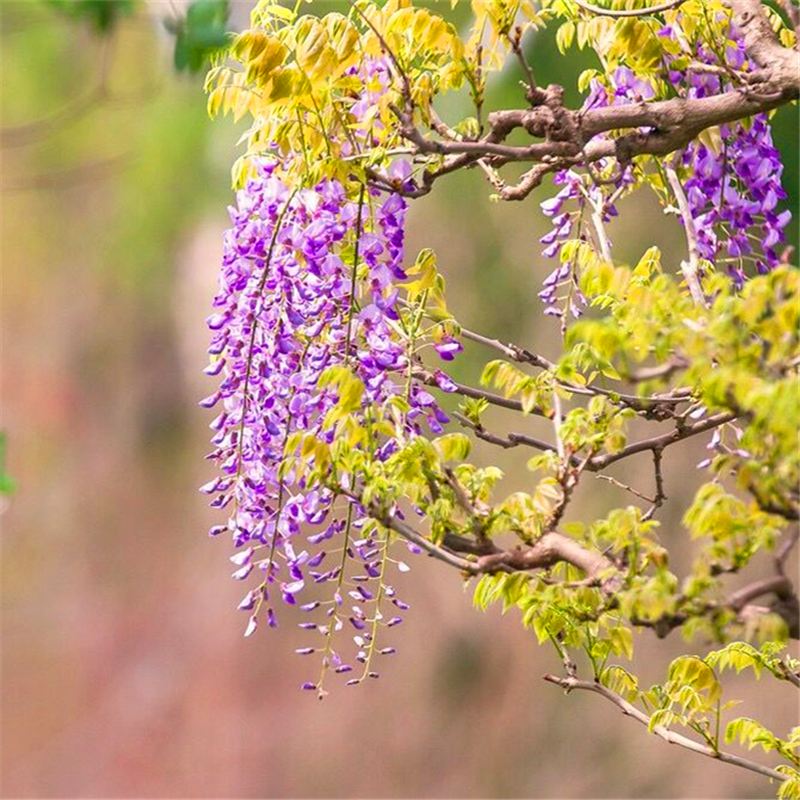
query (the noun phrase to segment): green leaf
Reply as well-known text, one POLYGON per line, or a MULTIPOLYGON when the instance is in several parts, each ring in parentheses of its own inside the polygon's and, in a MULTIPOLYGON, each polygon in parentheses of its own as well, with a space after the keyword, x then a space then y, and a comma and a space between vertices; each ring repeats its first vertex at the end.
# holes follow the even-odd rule
POLYGON ((190 6, 184 20, 177 25, 177 35, 174 54, 174 63, 178 70, 200 71, 211 56, 227 47, 232 35, 226 30, 229 11, 228 0, 195 0, 190 6))
POLYGON ((433 440, 433 444, 443 461, 464 461, 468 456, 471 449, 471 441, 466 435, 459 433, 451 433, 439 437, 433 440))
POLYGON ((0 432, 0 495, 10 495, 15 491, 16 487, 15 481, 11 478, 5 470, 5 456, 7 437, 5 432, 0 432))

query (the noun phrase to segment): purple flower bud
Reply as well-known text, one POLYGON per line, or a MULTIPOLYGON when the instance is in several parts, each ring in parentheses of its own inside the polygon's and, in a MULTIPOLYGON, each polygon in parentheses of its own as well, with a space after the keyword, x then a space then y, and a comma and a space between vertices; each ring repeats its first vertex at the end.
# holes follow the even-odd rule
POLYGON ((232 573, 231 577, 237 580, 243 580, 248 577, 253 569, 254 565, 251 563, 249 563, 232 573))
POLYGON ((438 386, 441 390, 450 393, 458 392, 458 388, 455 383, 447 374, 440 370, 434 371, 434 377, 438 386))
POLYGON ((258 624, 255 614, 249 618, 244 634, 244 637, 250 637, 256 631, 258 624))
POLYGON ((249 591, 244 597, 237 607, 238 610, 251 610, 254 608, 256 599, 256 591, 249 591))

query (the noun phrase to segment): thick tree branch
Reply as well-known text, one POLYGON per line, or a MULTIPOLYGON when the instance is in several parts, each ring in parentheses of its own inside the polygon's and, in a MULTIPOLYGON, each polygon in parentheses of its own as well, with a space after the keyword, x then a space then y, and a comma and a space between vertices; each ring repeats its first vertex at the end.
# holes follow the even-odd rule
POLYGON ((795 51, 782 47, 765 13, 760 0, 725 0, 726 4, 732 9, 734 25, 742 32, 746 52, 758 65, 771 73, 775 81, 789 86, 798 83, 798 70, 800 70, 800 55, 795 51))
POLYGON ((556 86, 533 89, 528 93, 532 108, 497 111, 489 115, 487 135, 476 141, 440 141, 427 137, 415 126, 410 110, 393 109, 399 119, 401 133, 414 147, 418 154, 445 156, 440 164, 425 172, 421 185, 407 192, 411 197, 426 194, 439 177, 482 160, 489 166, 496 168, 511 162, 534 162, 533 166, 516 185, 499 188, 500 196, 508 200, 522 200, 549 173, 576 164, 589 164, 611 157, 624 164, 641 155, 665 156, 687 145, 706 129, 767 112, 797 99, 800 95, 800 63, 797 53, 780 45, 757 0, 728 0, 737 26, 742 32, 747 53, 761 69, 748 75, 750 79, 760 85, 757 93, 747 86, 713 96, 698 98, 682 98, 572 111, 563 106, 563 90, 556 86), (523 129, 538 141, 525 145, 506 144, 507 137, 516 129, 523 129))
POLYGON ((555 532, 544 534, 534 545, 482 556, 478 558, 478 567, 481 572, 490 573, 501 571, 524 571, 549 568, 560 562, 566 562, 582 570, 590 580, 596 580, 607 593, 612 594, 622 586, 622 577, 613 563, 602 554, 585 547, 573 539, 555 532))

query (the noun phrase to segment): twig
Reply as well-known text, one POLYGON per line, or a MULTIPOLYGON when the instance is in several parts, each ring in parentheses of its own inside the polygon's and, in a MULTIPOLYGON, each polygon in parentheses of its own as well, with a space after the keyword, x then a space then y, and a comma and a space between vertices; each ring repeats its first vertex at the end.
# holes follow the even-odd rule
POLYGON ((386 40, 380 32, 366 15, 358 6, 355 0, 349 0, 350 6, 362 19, 375 35, 384 51, 390 59, 402 83, 402 94, 407 113, 410 113, 413 109, 412 95, 411 88, 408 76, 401 66, 397 57, 388 44, 386 40))
POLYGON ((675 372, 688 366, 688 363, 681 356, 674 356, 665 363, 655 366, 642 368, 636 371, 625 374, 624 379, 631 383, 640 383, 669 377, 675 372))
POLYGON ((502 194, 506 190, 505 182, 500 177, 496 170, 489 165, 485 159, 479 159, 476 163, 484 172, 489 182, 495 190, 502 194))
POLYGON ((504 344, 498 340, 487 337, 465 328, 461 328, 461 334, 468 339, 494 349, 515 361, 532 364, 543 369, 550 369, 555 367, 555 364, 539 354, 534 353, 526 349, 513 344, 504 344))
POLYGON ((648 497, 632 487, 622 482, 611 476, 599 474, 595 474, 596 479, 604 480, 622 489, 627 491, 645 501, 651 504, 655 504, 655 500, 648 497))
MULTIPOLYGON (((482 399, 493 405, 524 413, 523 405, 520 401, 453 381, 457 394, 475 399, 482 399)), ((412 372, 412 377, 429 386, 438 387, 438 383, 435 376, 427 370, 420 368, 415 368, 412 372)), ((526 410, 530 413, 547 418, 551 417, 551 413, 537 406, 526 410)))
POLYGON ((564 462, 566 458, 564 445, 561 435, 561 428, 563 417, 560 398, 557 389, 553 388, 552 394, 554 411, 553 416, 554 433, 556 442, 556 447, 558 455, 561 461, 564 462))
POLYGON ((484 530, 485 520, 488 510, 484 503, 484 509, 478 509, 469 496, 466 490, 456 476, 453 470, 445 466, 444 471, 447 482, 452 490, 459 505, 465 512, 472 522, 473 534, 480 543, 484 546, 488 541, 484 530))
POLYGON ((604 261, 609 264, 613 264, 610 242, 608 238, 603 219, 604 205, 603 201, 596 202, 582 185, 579 185, 580 190, 589 205, 591 209, 591 220, 595 231, 600 252, 604 261))
POLYGON ((654 451, 699 434, 736 419, 736 415, 729 412, 721 412, 693 424, 677 427, 669 433, 647 439, 628 445, 618 452, 594 457, 588 465, 589 472, 603 469, 613 463, 637 453, 649 450, 654 451))
POLYGON ((776 568, 779 574, 784 574, 786 560, 794 545, 800 537, 800 528, 796 528, 788 533, 775 552, 775 562, 776 568))
POLYGON ((667 498, 665 493, 662 469, 662 458, 663 448, 655 448, 653 451, 653 460, 654 476, 656 492, 650 508, 643 516, 643 521, 649 521, 667 498))
MULTIPOLYGON (((690 395, 689 390, 676 390, 662 395, 638 396, 619 392, 590 384, 582 386, 559 380, 557 384, 573 394, 592 396, 599 394, 617 399, 623 404, 635 410, 645 412, 652 411, 653 406, 666 405, 676 405, 687 401, 690 395)), ((555 369, 556 365, 543 356, 511 343, 505 344, 496 339, 484 336, 468 329, 462 328, 460 333, 466 338, 496 350, 517 363, 526 363, 547 370, 555 369)))
MULTIPOLYGON (((787 776, 777 770, 729 753, 716 750, 707 745, 699 743, 687 737, 672 731, 661 725, 654 725, 651 731, 667 742, 716 760, 743 768, 781 782, 785 781, 787 776)), ((621 709, 623 714, 632 718, 649 728, 651 719, 648 715, 638 709, 619 695, 598 682, 583 681, 573 677, 561 677, 546 673, 544 680, 562 687, 568 692, 575 690, 584 690, 600 695, 621 709)))
POLYGON ((526 77, 528 90, 535 90, 537 85, 532 68, 527 59, 521 46, 522 32, 521 28, 517 26, 513 34, 508 37, 513 51, 521 65, 526 77))
POLYGON ((779 662, 779 669, 784 679, 790 682, 796 687, 800 688, 800 673, 793 671, 785 658, 779 662))
POLYGON ((481 571, 475 562, 461 558, 436 545, 426 537, 416 531, 391 512, 384 512, 375 504, 364 504, 361 496, 357 493, 341 487, 337 487, 338 491, 362 505, 371 517, 386 527, 392 530, 408 541, 418 546, 437 559, 470 574, 476 574, 481 571))
MULTIPOLYGON (((674 428, 671 432, 630 444, 618 452, 592 456, 586 464, 585 469, 589 472, 599 472, 614 463, 637 453, 649 451, 661 451, 668 446, 717 427, 736 418, 735 414, 723 412, 689 425, 674 428)), ((461 424, 472 429, 479 438, 507 449, 520 445, 529 446, 537 450, 557 452, 557 447, 548 443, 520 433, 509 433, 506 438, 492 433, 455 411, 455 416, 461 424)), ((573 455, 570 460, 573 465, 581 464, 580 459, 573 455)), ((657 473, 656 486, 660 480, 657 473)))
POLYGON ((639 17, 662 12, 676 8, 682 4, 685 0, 670 0, 649 8, 635 9, 625 9, 619 10, 607 9, 582 0, 574 0, 575 4, 584 10, 596 15, 620 18, 639 17))
MULTIPOLYGON (((475 423, 457 411, 452 413, 460 424, 471 429, 477 437, 489 443, 507 449, 523 445, 545 452, 557 452, 556 447, 549 443, 524 434, 510 432, 506 438, 493 434, 485 429, 482 425, 475 423)), ((577 464, 578 460, 573 456, 572 463, 577 464)))
POLYGON ((673 191, 683 223, 688 249, 688 261, 681 261, 681 269, 694 302, 703 307, 708 307, 699 279, 699 252, 694 221, 685 192, 673 165, 665 164, 665 172, 669 183, 673 191))

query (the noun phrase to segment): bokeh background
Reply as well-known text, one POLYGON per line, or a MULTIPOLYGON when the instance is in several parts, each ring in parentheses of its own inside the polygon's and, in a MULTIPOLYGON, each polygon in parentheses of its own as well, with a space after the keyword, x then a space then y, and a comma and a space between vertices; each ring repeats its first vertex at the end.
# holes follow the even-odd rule
MULTIPOLYGON (((413 606, 395 638, 399 653, 368 686, 336 690, 322 703, 297 689, 311 665, 292 655, 300 640, 288 613, 280 630, 242 639, 244 616, 235 610, 242 587, 229 579, 228 543, 205 536, 216 516, 195 488, 211 477, 205 460, 210 414, 197 406, 213 379, 204 378, 206 326, 231 195, 229 173, 241 127, 207 120, 201 78, 176 73, 162 19, 180 11, 181 2, 149 2, 105 39, 38 2, 1 0, 0 110, 2 114, 2 427, 9 436, 7 467, 18 485, 2 505, 2 790, 5 797, 769 797, 773 790, 760 778, 665 745, 596 696, 564 695, 540 677, 560 665, 514 617, 475 611, 455 572, 421 558, 415 559, 403 595, 413 606)), ((451 309, 468 326, 557 355, 557 324, 543 316, 536 294, 547 271, 537 240, 547 227, 538 207, 548 188, 521 204, 496 205, 477 170, 442 182, 409 213, 409 256, 425 245, 435 247, 448 282, 451 309)), ((626 205, 611 232, 619 259, 634 260, 654 242, 676 266, 686 245, 677 223, 641 196, 626 205)), ((690 562, 691 546, 679 520, 695 489, 703 442, 686 442, 670 450, 662 536, 681 551, 675 569, 690 562)), ((745 697, 736 714, 752 712, 781 732, 798 723, 796 700, 786 686, 728 678, 730 696, 745 697)), ((563 82, 573 103, 575 79, 590 57, 560 57, 547 34, 528 43, 540 82, 563 82)), ((647 633, 635 639, 644 682, 662 680, 668 660, 683 651, 679 632, 660 642, 647 633)), ((776 138, 786 158, 785 184, 797 208, 797 111, 785 110, 777 117, 776 138)), ((598 481, 581 489, 573 516, 596 517, 631 498, 598 481)), ((477 447, 476 461, 495 460, 505 471, 507 492, 526 487, 525 452, 498 453, 477 447)), ((490 106, 518 105, 518 74, 509 69, 492 84, 490 106)), ((455 366, 459 378, 474 379, 490 354, 471 347, 455 366)), ((647 488, 649 473, 646 457, 623 464, 617 474, 647 488)), ((232 26, 244 26, 251 3, 232 2, 232 26)), ((458 97, 441 105, 446 119, 465 113, 458 97)))

